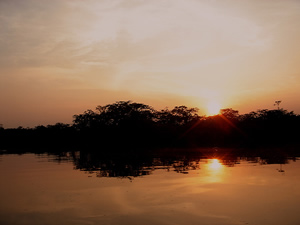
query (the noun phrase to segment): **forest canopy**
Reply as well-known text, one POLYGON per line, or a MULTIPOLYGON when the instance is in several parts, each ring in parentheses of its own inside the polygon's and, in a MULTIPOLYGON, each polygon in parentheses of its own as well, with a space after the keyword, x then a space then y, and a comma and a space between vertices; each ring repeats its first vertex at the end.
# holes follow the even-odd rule
POLYGON ((103 106, 98 106, 93 110, 87 110, 81 114, 74 115, 72 124, 57 123, 53 125, 42 126, 40 125, 33 128, 27 128, 5 129, 0 126, 0 137, 1 139, 0 148, 4 149, 14 147, 43 147, 47 146, 68 147, 84 147, 100 148, 104 146, 114 146, 150 148, 155 147, 233 147, 281 146, 299 146, 299 134, 300 116, 292 112, 279 108, 272 110, 264 109, 255 111, 245 114, 239 114, 239 111, 231 108, 221 109, 219 115, 209 116, 200 116, 197 108, 191 108, 184 106, 177 106, 172 109, 167 108, 160 110, 156 110, 151 106, 140 103, 128 101, 119 101, 114 103, 103 106))

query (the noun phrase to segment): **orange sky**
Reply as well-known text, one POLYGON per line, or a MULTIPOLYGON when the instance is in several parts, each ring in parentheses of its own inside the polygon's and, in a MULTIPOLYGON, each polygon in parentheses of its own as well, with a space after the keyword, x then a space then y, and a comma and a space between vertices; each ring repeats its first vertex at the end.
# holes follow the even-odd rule
POLYGON ((0 124, 7 127, 46 125, 58 122, 70 123, 73 115, 88 109, 122 100, 130 100, 148 104, 157 109, 182 105, 200 108, 200 115, 209 114, 208 108, 212 105, 233 108, 245 113, 259 109, 274 109, 274 100, 282 100, 281 107, 300 113, 300 0, 224 0, 220 1, 188 0, 155 0, 151 1, 135 0, 55 0, 51 1, 29 0, 1 0, 0 5, 0 124))

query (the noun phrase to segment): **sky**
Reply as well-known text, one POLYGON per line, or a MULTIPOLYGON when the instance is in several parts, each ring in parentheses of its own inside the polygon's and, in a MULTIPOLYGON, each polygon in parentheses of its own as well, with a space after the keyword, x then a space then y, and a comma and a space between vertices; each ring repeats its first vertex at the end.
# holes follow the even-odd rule
POLYGON ((300 115, 300 0, 131 0, 0 0, 0 123, 6 128, 22 126, 31 127, 59 122, 72 123, 72 116, 83 112, 88 109, 94 110, 96 106, 129 100, 150 105, 157 109, 182 105, 199 108, 199 115, 210 115, 215 108, 233 108, 242 114, 261 109, 275 109, 274 102, 281 99, 280 107, 300 115))

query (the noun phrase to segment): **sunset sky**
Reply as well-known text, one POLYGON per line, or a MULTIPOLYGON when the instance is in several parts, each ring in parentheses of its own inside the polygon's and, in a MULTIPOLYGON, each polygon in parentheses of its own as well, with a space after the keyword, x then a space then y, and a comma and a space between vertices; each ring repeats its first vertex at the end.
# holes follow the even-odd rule
POLYGON ((72 115, 81 113, 87 109, 94 109, 98 105, 104 105, 122 100, 130 100, 150 105, 157 109, 179 105, 198 107, 200 115, 209 115, 208 107, 232 108, 244 113, 261 109, 275 109, 274 102, 282 99, 281 108, 300 114, 300 0, 132 0, 0 0, 0 122, 5 128, 22 126, 27 127, 51 124, 58 122, 71 123, 72 115))

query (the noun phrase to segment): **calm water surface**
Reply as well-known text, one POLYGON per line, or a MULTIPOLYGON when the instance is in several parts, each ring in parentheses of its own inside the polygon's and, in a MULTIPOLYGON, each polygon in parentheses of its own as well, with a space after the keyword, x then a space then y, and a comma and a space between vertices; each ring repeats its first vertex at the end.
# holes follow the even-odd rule
POLYGON ((82 158, 78 153, 61 157, 44 154, 0 155, 0 224, 10 225, 39 224, 50 224, 79 225, 102 224, 117 225, 121 224, 136 225, 172 225, 176 224, 233 225, 239 224, 260 225, 293 225, 300 224, 300 162, 296 160, 284 160, 274 164, 270 164, 258 157, 248 161, 242 158, 231 161, 214 158, 204 158, 173 160, 150 159, 151 163, 146 160, 140 160, 140 164, 126 163, 119 161, 104 161, 86 156, 82 158))

